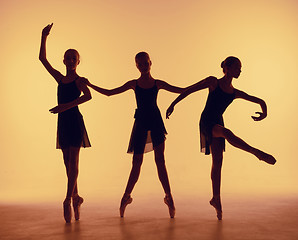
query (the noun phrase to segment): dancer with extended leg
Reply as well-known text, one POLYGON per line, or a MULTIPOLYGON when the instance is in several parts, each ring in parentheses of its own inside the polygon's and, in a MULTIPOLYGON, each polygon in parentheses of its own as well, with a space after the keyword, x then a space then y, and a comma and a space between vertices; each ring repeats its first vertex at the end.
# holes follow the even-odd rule
POLYGON ((239 59, 235 57, 228 57, 222 62, 221 67, 223 68, 224 76, 218 80, 216 77, 209 77, 191 86, 184 92, 175 99, 168 109, 166 114, 167 118, 172 114, 175 105, 191 93, 207 88, 209 89, 209 93, 206 104, 201 116, 200 123, 200 130, 201 150, 207 155, 212 154, 212 165, 211 174, 213 194, 210 204, 216 209, 218 219, 222 220, 222 209, 220 195, 221 172, 223 157, 223 152, 225 148, 225 139, 232 145, 245 151, 251 153, 261 160, 262 160, 269 164, 275 164, 276 161, 274 157, 260 150, 249 145, 240 138, 234 135, 232 131, 224 127, 224 124, 222 115, 226 109, 234 99, 239 98, 261 105, 262 112, 256 112, 259 116, 252 116, 253 120, 258 121, 264 119, 267 115, 267 109, 265 101, 259 98, 250 95, 233 87, 232 80, 239 77, 241 72, 241 63, 239 59))

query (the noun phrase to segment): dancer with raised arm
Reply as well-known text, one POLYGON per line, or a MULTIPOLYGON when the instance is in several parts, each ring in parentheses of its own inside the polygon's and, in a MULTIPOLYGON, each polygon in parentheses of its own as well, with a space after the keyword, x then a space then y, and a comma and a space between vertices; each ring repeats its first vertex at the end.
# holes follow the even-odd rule
POLYGON ((120 216, 123 217, 126 206, 132 202, 131 193, 139 177, 141 167, 143 160, 143 153, 154 150, 155 161, 157 168, 159 178, 165 193, 164 203, 168 205, 170 217, 174 219, 175 212, 175 208, 168 177, 165 162, 164 152, 165 148, 165 136, 167 133, 156 101, 158 92, 161 89, 175 93, 181 93, 186 89, 173 86, 161 80, 154 79, 151 75, 150 71, 152 63, 147 52, 140 52, 135 57, 136 65, 141 74, 141 75, 138 79, 129 81, 120 87, 109 90, 94 85, 87 81, 86 83, 93 89, 102 94, 109 96, 122 93, 130 89, 134 90, 137 104, 137 108, 135 114, 135 120, 131 135, 130 141, 128 149, 128 153, 133 153, 132 167, 126 188, 120 204, 120 216))
POLYGON ((79 221, 80 215, 80 206, 83 202, 83 198, 78 195, 77 179, 78 175, 79 156, 80 148, 83 147, 91 147, 82 116, 78 108, 79 105, 91 99, 91 93, 85 83, 86 79, 82 78, 77 74, 76 69, 80 61, 79 53, 74 49, 69 49, 65 52, 63 61, 66 67, 66 76, 65 76, 51 66, 46 57, 46 41, 53 24, 49 24, 42 30, 41 44, 39 58, 46 69, 58 83, 58 105, 50 110, 51 113, 58 114, 57 148, 62 150, 65 167, 68 180, 66 197, 63 203, 64 218, 67 223, 71 222, 71 199, 73 207, 75 219, 79 221))
POLYGON ((167 110, 166 116, 168 119, 174 110, 174 106, 188 95, 197 91, 208 88, 209 89, 209 93, 205 107, 201 115, 199 126, 200 130, 201 150, 203 152, 207 155, 212 154, 212 166, 211 173, 213 196, 209 203, 216 209, 218 219, 222 220, 222 210, 220 194, 221 176, 221 171, 223 158, 223 154, 225 147, 225 139, 232 145, 256 156, 260 160, 262 160, 269 164, 275 164, 276 161, 274 157, 260 150, 249 145, 230 130, 224 127, 223 117, 222 116, 227 107, 231 104, 234 99, 240 98, 260 105, 262 112, 256 112, 257 116, 252 116, 253 120, 258 121, 264 119, 267 115, 267 109, 265 101, 259 98, 250 95, 233 87, 232 80, 239 77, 241 72, 241 62, 237 57, 230 56, 223 61, 221 65, 224 75, 221 79, 211 76, 191 86, 176 98, 167 110))

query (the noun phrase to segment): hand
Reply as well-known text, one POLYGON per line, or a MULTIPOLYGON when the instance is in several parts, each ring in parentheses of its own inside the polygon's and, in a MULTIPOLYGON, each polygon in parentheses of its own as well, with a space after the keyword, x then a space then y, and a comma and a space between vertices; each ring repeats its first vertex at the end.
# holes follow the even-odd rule
POLYGON ((255 113, 260 115, 258 116, 251 116, 254 121, 259 121, 265 118, 266 118, 267 114, 266 114, 262 112, 256 112, 255 113))
POLYGON ((166 114, 166 119, 169 119, 169 117, 172 113, 174 110, 174 106, 170 105, 171 106, 167 109, 166 114))
POLYGON ((42 30, 42 36, 48 36, 53 25, 53 23, 49 24, 42 30))
POLYGON ((49 110, 50 112, 54 114, 63 112, 67 110, 68 109, 67 104, 59 104, 59 105, 49 110))

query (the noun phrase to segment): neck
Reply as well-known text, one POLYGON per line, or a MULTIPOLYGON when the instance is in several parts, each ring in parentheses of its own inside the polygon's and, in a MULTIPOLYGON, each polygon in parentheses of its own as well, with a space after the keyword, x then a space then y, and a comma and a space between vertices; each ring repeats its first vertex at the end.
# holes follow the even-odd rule
POLYGON ((76 69, 67 69, 67 71, 66 76, 70 77, 75 76, 77 76, 76 69))
POLYGON ((221 80, 227 85, 231 85, 233 77, 226 75, 222 77, 221 80))
POLYGON ((146 73, 141 73, 141 75, 139 79, 146 80, 152 79, 152 77, 150 73, 150 72, 146 73))

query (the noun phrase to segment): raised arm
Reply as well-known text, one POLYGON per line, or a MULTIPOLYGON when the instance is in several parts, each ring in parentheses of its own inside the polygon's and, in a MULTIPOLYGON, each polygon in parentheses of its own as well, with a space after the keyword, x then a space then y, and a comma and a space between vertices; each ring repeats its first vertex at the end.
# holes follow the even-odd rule
POLYGON ((235 98, 240 98, 251 102, 259 104, 262 110, 262 112, 254 112, 260 116, 251 116, 254 121, 259 121, 265 118, 266 118, 267 114, 267 107, 265 101, 261 99, 254 96, 249 95, 246 93, 242 91, 238 90, 236 90, 235 94, 236 94, 235 98))
POLYGON ((42 33, 40 50, 39 55, 39 59, 42 63, 48 72, 54 77, 57 82, 59 82, 63 76, 60 72, 53 68, 49 62, 48 61, 46 55, 46 41, 51 29, 53 25, 53 23, 48 25, 43 29, 42 33))
POLYGON ((107 96, 109 96, 119 94, 124 92, 130 89, 134 89, 134 88, 136 84, 135 81, 137 80, 132 80, 125 83, 125 84, 119 87, 112 89, 105 89, 92 84, 88 81, 85 82, 86 84, 87 85, 96 91, 107 96))
POLYGON ((202 80, 186 88, 186 90, 179 95, 171 104, 167 110, 166 114, 166 118, 170 118, 169 117, 172 113, 174 110, 174 106, 179 102, 192 93, 203 89, 212 87, 212 86, 216 85, 217 79, 214 77, 209 77, 207 78, 202 80))
POLYGON ((76 84, 77 86, 83 93, 80 97, 68 103, 63 104, 59 104, 59 105, 49 110, 52 113, 60 113, 65 111, 69 109, 79 105, 90 100, 92 97, 90 91, 86 85, 85 82, 88 79, 82 78, 78 78, 80 79, 76 80, 76 84))

